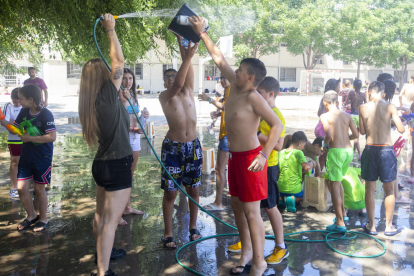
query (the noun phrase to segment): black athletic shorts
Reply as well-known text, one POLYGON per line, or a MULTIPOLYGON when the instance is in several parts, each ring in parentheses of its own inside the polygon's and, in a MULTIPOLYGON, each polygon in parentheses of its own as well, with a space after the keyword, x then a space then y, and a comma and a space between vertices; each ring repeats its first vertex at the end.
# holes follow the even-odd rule
POLYGON ((266 208, 270 209, 276 206, 279 202, 279 190, 278 185, 279 171, 279 167, 277 164, 276 166, 272 166, 267 168, 268 190, 268 195, 267 199, 261 200, 260 207, 262 208, 266 208))
POLYGON ((361 157, 361 178, 367 181, 377 181, 379 177, 381 182, 385 183, 390 182, 396 180, 397 172, 397 158, 392 146, 376 146, 366 145, 361 157))
POLYGON ((107 191, 115 191, 130 188, 132 187, 132 183, 131 168, 133 161, 133 156, 131 155, 124 158, 112 160, 94 160, 92 167, 92 173, 95 181, 97 185, 103 187, 107 191))

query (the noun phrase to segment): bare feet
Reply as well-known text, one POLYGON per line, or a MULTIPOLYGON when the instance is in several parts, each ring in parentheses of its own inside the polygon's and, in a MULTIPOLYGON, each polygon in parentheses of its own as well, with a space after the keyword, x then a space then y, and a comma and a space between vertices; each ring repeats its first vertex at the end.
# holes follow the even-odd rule
POLYGON ((228 208, 226 208, 222 205, 217 205, 214 203, 210 203, 212 204, 209 204, 202 207, 209 211, 223 211, 227 209, 228 208))
POLYGON ((123 226, 128 224, 128 222, 126 221, 121 217, 120 221, 118 223, 119 226, 123 226))
POLYGON ((267 264, 265 260, 262 260, 259 265, 257 265, 253 264, 250 271, 250 276, 262 276, 265 271, 267 268, 267 264))
POLYGON ((400 204, 411 204, 412 202, 412 200, 404 196, 402 196, 398 199, 397 197, 395 200, 396 205, 397 203, 400 204))
POLYGON ((125 209, 125 212, 124 210, 123 215, 143 215, 144 213, 144 211, 137 210, 132 208, 128 209, 125 209))

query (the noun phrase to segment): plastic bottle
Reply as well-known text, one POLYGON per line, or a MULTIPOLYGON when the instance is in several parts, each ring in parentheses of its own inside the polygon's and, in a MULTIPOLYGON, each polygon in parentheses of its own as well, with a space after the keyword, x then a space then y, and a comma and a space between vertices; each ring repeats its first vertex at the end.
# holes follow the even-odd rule
POLYGON ((143 130, 145 127, 146 121, 146 117, 145 119, 144 113, 148 112, 147 111, 146 107, 145 106, 141 113, 141 115, 139 119, 142 125, 143 130))
MULTIPOLYGON (((193 25, 188 19, 189 16, 185 15, 179 15, 181 16, 177 16, 177 24, 185 26, 191 26, 193 25)), ((209 27, 208 22, 207 18, 206 20, 205 18, 205 26, 204 26, 206 30, 209 27)))

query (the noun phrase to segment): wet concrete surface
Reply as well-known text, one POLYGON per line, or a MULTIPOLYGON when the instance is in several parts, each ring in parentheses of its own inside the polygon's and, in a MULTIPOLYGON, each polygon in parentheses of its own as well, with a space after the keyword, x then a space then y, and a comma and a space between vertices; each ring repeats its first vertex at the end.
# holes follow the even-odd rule
MULTIPOLYGON (((34 234, 31 230, 21 233, 16 231, 17 224, 25 218, 26 214, 20 201, 10 199, 8 195, 10 182, 8 175, 9 153, 6 149, 7 136, 5 132, 0 133, 0 262, 0 275, 88 275, 97 268, 93 259, 95 242, 92 230, 92 221, 95 208, 95 184, 90 173, 94 154, 87 146, 80 134, 81 130, 77 116, 77 97, 56 97, 55 102, 65 103, 57 105, 51 104, 50 108, 55 115, 58 134, 58 138, 55 144, 51 190, 49 192, 49 203, 48 216, 52 226, 47 232, 34 234)), ((307 243, 287 242, 290 256, 280 264, 269 266, 264 275, 414 275, 414 204, 408 205, 396 204, 393 223, 404 228, 401 234, 394 237, 383 236, 385 224, 384 194, 381 184, 377 182, 376 203, 376 221, 379 239, 386 245, 387 251, 383 256, 371 259, 361 259, 348 257, 335 253, 324 243, 307 243)), ((127 249, 126 257, 109 265, 119 275, 194 275, 177 264, 174 251, 163 249, 160 238, 163 234, 162 201, 163 192, 160 188, 160 167, 146 140, 142 140, 142 149, 133 181, 131 202, 133 207, 145 211, 145 216, 124 216, 129 225, 118 227, 114 247, 127 249)), ((227 252, 225 247, 238 241, 238 237, 222 237, 191 245, 180 252, 180 260, 193 269, 207 275, 227 275, 241 255, 227 252)), ((314 137, 313 130, 317 122, 316 112, 320 97, 287 96, 278 98, 277 103, 286 119, 286 135, 302 129, 312 141, 314 137)), ((319 212, 314 208, 298 208, 297 214, 282 212, 285 233, 310 230, 320 230, 331 224, 334 216, 332 212, 319 212)), ((189 216, 187 199, 180 193, 175 203, 173 216, 174 236, 179 247, 189 242, 189 216)), ((155 123, 156 138, 151 142, 159 154, 162 140, 168 128, 157 99, 153 96, 141 99, 141 106, 146 106, 152 114, 150 120, 155 123)), ((330 242, 337 250, 363 256, 380 253, 381 249, 374 241, 362 236, 355 240, 330 242)), ((198 104, 198 134, 203 146, 217 149, 218 121, 213 136, 206 130, 212 106, 207 103, 198 104)), ((407 197, 414 198, 413 188, 407 183, 410 167, 411 145, 407 144, 398 159, 399 163, 400 182, 404 187, 401 191, 407 197)), ((236 232, 200 211, 197 226, 203 236, 236 232)), ((200 192, 200 204, 205 205, 215 201, 215 175, 204 176, 200 192)), ((231 225, 235 225, 227 187, 222 202, 230 209, 215 213, 218 217, 231 225)), ((361 231, 361 225, 366 219, 351 211, 348 230, 361 231)), ((293 237, 303 240, 322 238, 312 233, 304 233, 293 237)), ((262 212, 267 234, 272 235, 272 229, 266 214, 262 212)), ((270 254, 274 246, 274 241, 266 240, 265 255, 270 254)), ((393 141, 399 137, 398 133, 393 133, 393 141)), ((366 139, 360 138, 362 148, 366 139)))

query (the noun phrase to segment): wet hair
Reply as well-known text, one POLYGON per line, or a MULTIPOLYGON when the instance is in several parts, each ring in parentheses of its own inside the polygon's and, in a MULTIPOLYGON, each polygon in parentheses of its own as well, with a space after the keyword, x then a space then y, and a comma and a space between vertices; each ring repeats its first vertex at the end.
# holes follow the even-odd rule
POLYGON ((275 78, 270 76, 266 76, 263 81, 259 84, 258 88, 265 90, 266 93, 273 91, 275 96, 274 96, 275 98, 278 94, 280 89, 280 85, 278 80, 275 78))
POLYGON ((353 85, 355 92, 361 93, 360 92, 362 85, 362 81, 359 79, 355 79, 353 83, 353 85))
POLYGON ((266 68, 263 62, 258 59, 254 58, 246 58, 241 61, 240 65, 244 63, 245 64, 247 65, 247 73, 254 76, 255 80, 254 78, 253 86, 256 87, 263 81, 266 76, 267 72, 266 68))
POLYGON ((385 86, 382 82, 378 81, 374 81, 369 85, 368 90, 368 91, 376 93, 383 93, 385 88, 385 86))
POLYGON ((172 68, 165 70, 163 74, 164 78, 166 74, 166 73, 170 72, 174 72, 177 73, 177 70, 176 70, 172 68))
POLYGON ((414 75, 410 75, 412 76, 410 78, 413 83, 414 81, 414 75))
POLYGON ((124 68, 124 69, 123 73, 126 74, 131 74, 133 79, 132 87, 131 88, 133 97, 137 105, 139 106, 138 104, 136 88, 135 76, 133 72, 128 68, 124 68))
POLYGON ((304 132, 302 131, 298 131, 294 133, 293 133, 291 142, 292 144, 296 144, 300 142, 308 143, 307 142, 308 140, 304 132))
POLYGON ((386 80, 394 80, 394 79, 392 75, 388 73, 382 73, 378 75, 377 80, 377 81, 382 82, 384 82, 386 80))
POLYGON ((40 111, 41 109, 40 103, 41 99, 41 93, 38 87, 34 85, 30 84, 19 88, 18 94, 19 92, 25 99, 33 98, 33 101, 36 106, 36 111, 40 111))
POLYGON ((347 87, 351 85, 351 81, 348 79, 346 79, 344 83, 346 87, 347 87))
POLYGON ((19 99, 18 95, 19 89, 20 88, 14 88, 11 93, 11 99, 19 99))
POLYGON ((326 92, 323 97, 323 101, 328 103, 329 104, 333 104, 338 102, 338 94, 334 91, 331 90, 331 91, 326 92))
POLYGON ((35 71, 37 70, 33 67, 28 67, 28 72, 31 70, 35 70, 35 71))
POLYGON ((397 87, 394 81, 390 80, 386 80, 382 83, 384 83, 384 91, 385 95, 384 99, 389 102, 391 102, 395 93, 397 87))
POLYGON ((325 93, 331 90, 335 91, 337 87, 341 80, 342 79, 334 79, 332 78, 327 81, 325 85, 325 89, 324 93, 325 93))
POLYGON ((323 145, 324 137, 320 136, 316 137, 312 143, 312 145, 318 145, 320 147, 324 146, 323 145))

